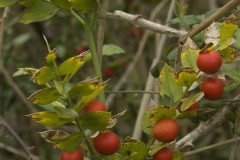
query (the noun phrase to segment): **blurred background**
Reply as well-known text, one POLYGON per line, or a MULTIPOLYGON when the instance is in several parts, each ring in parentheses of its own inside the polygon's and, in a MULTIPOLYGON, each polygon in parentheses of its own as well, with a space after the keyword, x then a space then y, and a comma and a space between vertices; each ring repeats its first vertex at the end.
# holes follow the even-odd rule
MULTIPOLYGON (((35 23, 28 25, 18 23, 19 18, 24 12, 23 8, 18 5, 10 7, 4 31, 4 35, 2 60, 6 70, 11 79, 0 71, 0 114, 7 122, 32 150, 35 154, 40 156, 41 160, 55 160, 59 159, 60 151, 53 148, 40 137, 39 132, 46 130, 43 126, 32 121, 25 116, 34 112, 43 110, 38 106, 27 106, 24 99, 16 90, 20 89, 26 98, 39 88, 31 82, 29 76, 24 76, 12 77, 19 67, 28 67, 39 68, 45 64, 45 57, 48 53, 46 45, 43 38, 43 33, 47 38, 51 47, 58 49, 58 63, 62 62, 68 58, 79 54, 89 48, 84 29, 69 13, 63 11, 59 12, 52 19, 39 23, 35 23)), ((135 57, 141 41, 146 30, 125 22, 118 20, 108 19, 105 32, 105 44, 114 44, 122 48, 125 52, 122 54, 103 57, 102 70, 103 76, 105 80, 111 77, 111 80, 107 86, 106 91, 111 91, 115 87, 119 80, 135 57)), ((182 30, 193 27, 228 2, 228 0, 179 0, 180 5, 186 5, 185 15, 183 18, 184 24, 175 13, 174 17, 166 23, 176 29, 182 30)), ((127 136, 131 136, 143 94, 141 93, 117 93, 111 103, 108 107, 114 114, 127 109, 127 113, 120 120, 114 129, 123 139, 127 136)), ((125 83, 120 90, 144 90, 145 86, 151 67, 152 60, 155 54, 158 42, 161 38, 159 34, 152 32, 148 38, 141 57, 125 83)), ((139 14, 144 18, 149 19, 150 14, 157 5, 163 1, 159 0, 116 0, 110 2, 108 11, 121 10, 133 14, 139 14)), ((21 153, 24 153, 21 147, 9 132, 4 127, 0 125, 0 160, 20 160, 25 158, 8 151, 7 146, 12 147, 21 153)), ((233 123, 226 122, 222 127, 215 130, 197 141, 195 148, 197 148, 222 141, 232 137, 233 123)), ((174 37, 167 37, 167 40, 162 50, 162 54, 159 66, 161 67, 165 63, 173 65, 178 53, 178 38, 174 37)), ((208 160, 212 159, 225 160, 229 157, 231 145, 225 145, 225 146, 210 150, 188 158, 190 160, 208 160)), ((208 119, 212 114, 204 114, 190 120, 181 120, 181 133, 178 140, 195 128, 201 120, 208 119)), ((93 76, 92 63, 89 61, 82 67, 72 81, 77 82, 93 76)), ((156 21, 162 24, 164 24, 168 11, 170 1, 167 1, 157 16, 156 21)), ((203 33, 199 33, 194 39, 200 48, 203 44, 203 33)), ((240 48, 240 31, 235 34, 236 42, 233 47, 240 48)), ((238 63, 225 66, 225 69, 230 71, 239 67, 238 63)), ((152 98, 159 101, 159 103, 164 103, 164 100, 157 94, 152 94, 152 98)), ((206 103, 202 102, 199 107, 203 108, 208 107, 206 103)), ((158 92, 158 83, 156 77, 156 86, 154 91, 158 92)), ((108 97, 114 93, 106 92, 106 96, 108 97)), ((147 141, 147 136, 143 134, 143 140, 147 141)), ((230 120, 235 120, 233 115, 230 120)), ((1 16, 4 10, 1 9, 1 16)), ((64 128, 70 131, 71 128, 64 128)), ((235 89, 235 94, 239 92, 235 89)), ((212 106, 217 108, 222 106, 212 106)))

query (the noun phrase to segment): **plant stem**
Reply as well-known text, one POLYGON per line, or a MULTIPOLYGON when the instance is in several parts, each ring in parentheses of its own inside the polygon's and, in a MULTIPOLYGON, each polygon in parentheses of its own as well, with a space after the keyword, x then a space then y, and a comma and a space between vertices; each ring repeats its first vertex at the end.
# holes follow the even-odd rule
MULTIPOLYGON (((97 52, 96 45, 95 41, 94 34, 92 27, 88 25, 89 24, 85 22, 77 13, 72 10, 70 10, 70 12, 80 23, 84 25, 85 30, 87 34, 89 45, 92 57, 93 66, 95 74, 98 77, 100 77, 100 83, 102 82, 102 78, 101 67, 99 60, 98 54, 97 52)), ((104 104, 105 102, 105 95, 103 90, 102 92, 100 92, 99 96, 99 100, 103 102, 104 104)))
POLYGON ((79 123, 76 117, 75 120, 75 121, 79 130, 82 134, 86 144, 88 147, 88 149, 92 156, 96 155, 95 154, 93 149, 86 135, 85 134, 83 129, 79 123))

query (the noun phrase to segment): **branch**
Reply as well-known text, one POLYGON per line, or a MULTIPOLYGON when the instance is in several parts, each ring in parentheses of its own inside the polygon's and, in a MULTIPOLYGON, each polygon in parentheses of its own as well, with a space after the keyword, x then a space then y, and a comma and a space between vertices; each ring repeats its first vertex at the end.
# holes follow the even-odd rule
POLYGON ((147 20, 143 18, 139 15, 134 15, 121 11, 117 10, 112 13, 107 13, 107 18, 112 19, 117 19, 125 21, 131 23, 135 25, 138 25, 146 29, 157 32, 169 35, 169 36, 180 37, 186 34, 186 32, 184 31, 180 31, 176 29, 169 27, 165 25, 162 25, 158 23, 155 23, 151 21, 147 20))
MULTIPOLYGON (((142 134, 141 121, 142 123, 142 117, 151 97, 150 95, 145 94, 142 99, 136 122, 134 128, 133 135, 132 137, 136 139, 140 139, 140 138, 142 134)), ((166 41, 167 37, 166 35, 162 35, 160 41, 159 41, 156 53, 151 65, 151 68, 159 63, 162 53, 163 48, 166 41)), ((146 84, 145 91, 152 90, 153 84, 155 79, 149 72, 149 75, 146 84)), ((165 23, 167 23, 172 17, 173 16, 174 0, 172 0, 169 8, 167 17, 165 23)))
POLYGON ((102 0, 99 11, 99 13, 98 13, 100 18, 98 24, 97 41, 97 48, 100 64, 102 64, 102 50, 104 41, 104 37, 106 22, 106 13, 108 8, 109 0, 102 0))
MULTIPOLYGON (((128 77, 131 73, 134 68, 138 62, 143 53, 144 48, 147 42, 150 35, 150 31, 148 30, 146 31, 145 31, 141 40, 138 47, 136 55, 133 57, 133 61, 128 65, 127 69, 121 77, 117 84, 115 86, 113 90, 114 91, 118 91, 127 80, 128 77)), ((149 19, 152 21, 154 21, 156 18, 158 14, 165 5, 167 2, 167 0, 164 0, 155 7, 152 12, 149 19)), ((110 106, 114 99, 116 95, 114 94, 113 94, 109 96, 108 97, 106 101, 107 106, 110 106)))
POLYGON ((18 150, 17 149, 7 145, 3 143, 0 143, 0 148, 5 150, 11 153, 22 157, 26 159, 28 159, 28 156, 24 153, 22 151, 18 150))
POLYGON ((205 151, 208 150, 215 148, 231 143, 238 142, 240 141, 240 137, 236 137, 238 138, 233 138, 229 140, 222 142, 221 142, 211 145, 201 148, 188 152, 184 153, 184 157, 186 157, 194 155, 205 151))
POLYGON ((225 5, 209 17, 207 18, 203 21, 196 27, 183 37, 180 39, 180 43, 183 44, 186 42, 187 38, 188 37, 192 37, 206 28, 215 21, 221 18, 229 13, 240 4, 240 0, 232 0, 230 1, 225 5))
POLYGON ((0 122, 8 131, 17 141, 21 146, 24 150, 28 156, 28 159, 31 160, 39 160, 39 157, 33 154, 29 151, 29 148, 24 142, 17 134, 14 130, 1 115, 0 118, 0 122))
POLYGON ((193 142, 200 138, 202 136, 211 131, 213 131, 213 127, 214 128, 223 122, 225 119, 226 114, 229 113, 231 108, 229 106, 225 106, 218 112, 208 120, 204 122, 201 122, 198 127, 184 137, 176 143, 175 148, 178 150, 182 150, 188 146, 191 146, 193 142))

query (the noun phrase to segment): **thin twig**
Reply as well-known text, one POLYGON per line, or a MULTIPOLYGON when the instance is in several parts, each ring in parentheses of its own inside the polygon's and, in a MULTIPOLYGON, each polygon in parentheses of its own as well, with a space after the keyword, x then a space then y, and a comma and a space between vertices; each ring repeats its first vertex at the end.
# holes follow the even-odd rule
POLYGON ((104 36, 106 24, 106 13, 108 8, 109 0, 102 0, 101 4, 100 5, 99 13, 98 14, 100 19, 99 20, 98 25, 97 42, 97 50, 99 58, 100 64, 101 66, 102 64, 102 51, 104 40, 104 36))
MULTIPOLYGON (((128 77, 131 73, 138 62, 143 53, 143 51, 150 35, 150 31, 148 30, 145 32, 144 32, 143 36, 139 44, 136 55, 133 57, 133 61, 128 65, 126 70, 117 83, 114 88, 113 91, 117 91, 120 90, 120 89, 127 80, 128 77)), ((152 12, 149 19, 152 21, 154 21, 159 12, 164 6, 167 2, 167 0, 164 0, 155 7, 152 12)), ((114 94, 112 94, 108 96, 106 102, 107 106, 110 106, 112 103, 116 95, 114 94)))
POLYGON ((3 61, 2 59, 3 55, 3 43, 4 31, 5 21, 7 17, 8 9, 8 7, 6 7, 3 12, 2 19, 1 17, 0 32, 0 65, 2 65, 3 61))
MULTIPOLYGON (((217 143, 212 145, 206 146, 202 148, 197 149, 189 152, 184 153, 184 157, 186 157, 198 154, 199 153, 203 152, 207 150, 211 150, 211 149, 219 147, 225 145, 236 142, 239 142, 240 141, 240 137, 236 137, 238 138, 233 138, 229 140, 222 142, 217 143)), ((239 152, 238 153, 239 155, 239 152)))
POLYGON ((213 14, 209 17, 204 20, 196 27, 183 37, 180 39, 180 43, 183 44, 184 44, 187 39, 187 37, 192 37, 206 28, 214 21, 215 21, 223 17, 224 16, 225 16, 229 13, 240 4, 240 0, 232 0, 230 1, 225 5, 221 8, 219 9, 213 14))
POLYGON ((28 159, 31 160, 39 160, 39 157, 35 155, 29 151, 29 148, 24 142, 18 135, 15 131, 5 120, 1 115, 0 117, 0 122, 8 131, 17 141, 21 146, 28 156, 28 159))
MULTIPOLYGON (((145 110, 148 105, 149 101, 151 97, 149 94, 145 94, 142 99, 140 107, 134 129, 132 137, 136 139, 140 139, 140 138, 142 134, 141 126, 142 118, 143 114, 145 110)), ((153 60, 152 65, 151 63, 151 68, 159 63, 162 53, 163 47, 166 41, 167 37, 166 35, 162 35, 162 36, 158 45, 158 46, 155 57, 153 60)), ((145 91, 152 90, 153 84, 155 79, 149 72, 149 75, 146 84, 145 91)), ((174 0, 172 0, 169 8, 167 17, 165 23, 166 24, 172 17, 173 16, 174 0)))
POLYGON ((26 159, 28 159, 28 156, 23 152, 13 147, 7 145, 3 143, 0 143, 0 148, 5 150, 15 155, 22 157, 26 159))
POLYGON ((107 18, 112 19, 117 19, 121 20, 126 21, 135 25, 138 25, 146 29, 157 32, 169 35, 170 36, 180 37, 186 34, 188 32, 178 30, 167 26, 166 25, 162 25, 158 23, 155 23, 151 21, 147 20, 143 18, 139 15, 134 15, 121 11, 117 10, 112 13, 107 13, 107 18))
POLYGON ((128 90, 124 91, 105 91, 105 93, 116 94, 158 94, 159 96, 159 92, 154 91, 150 91, 136 90, 128 90))

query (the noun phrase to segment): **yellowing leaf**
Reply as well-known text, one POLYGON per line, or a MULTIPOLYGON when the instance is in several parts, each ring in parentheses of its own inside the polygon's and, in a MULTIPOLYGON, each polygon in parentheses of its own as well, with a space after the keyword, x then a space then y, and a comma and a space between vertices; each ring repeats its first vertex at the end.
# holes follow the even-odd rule
POLYGON ((199 93, 192 95, 182 100, 182 104, 180 108, 180 111, 186 111, 190 106, 191 108, 191 104, 192 105, 196 102, 200 100, 204 95, 204 93, 203 92, 199 92, 199 93))
POLYGON ((72 87, 68 93, 69 97, 73 98, 77 96, 81 96, 82 97, 87 96, 93 93, 98 87, 98 83, 100 79, 101 78, 98 77, 88 80, 83 81, 78 83, 72 87))
POLYGON ((41 2, 43 0, 22 0, 17 4, 19 4, 25 7, 31 7, 36 4, 41 2))
POLYGON ((177 73, 176 80, 178 85, 183 86, 188 86, 190 85, 196 80, 197 76, 196 72, 191 68, 187 67, 183 68, 181 68, 177 73))
POLYGON ((59 115, 55 112, 42 111, 44 112, 39 112, 32 114, 28 115, 28 117, 29 117, 36 122, 47 126, 61 126, 65 124, 73 121, 73 119, 62 118, 58 116, 59 115))
POLYGON ((45 66, 41 68, 33 75, 32 80, 35 83, 39 85, 44 85, 54 78, 54 73, 50 67, 49 66, 45 66))
POLYGON ((229 63, 240 60, 240 55, 235 49, 231 47, 228 47, 222 50, 217 51, 219 52, 222 58, 222 63, 229 63))
POLYGON ((185 67, 190 67, 194 69, 196 71, 198 71, 197 63, 195 62, 197 62, 197 58, 199 54, 200 50, 198 49, 199 50, 194 50, 190 48, 186 51, 181 53, 181 62, 184 68, 185 67))
POLYGON ((155 107, 157 108, 150 109, 151 113, 150 116, 150 120, 153 126, 158 120, 160 120, 166 118, 174 118, 176 114, 176 109, 172 107, 160 105, 161 106, 155 107))
POLYGON ((57 50, 55 49, 51 51, 46 57, 47 63, 51 65, 53 65, 54 64, 57 57, 57 53, 56 55, 57 50))
POLYGON ((83 65, 84 61, 84 55, 80 54, 82 55, 80 55, 73 57, 70 58, 65 61, 59 66, 58 70, 57 70, 59 75, 73 74, 74 73, 83 65))
POLYGON ((182 87, 178 85, 177 84, 173 70, 166 64, 165 64, 161 72, 159 77, 160 79, 160 93, 163 98, 165 95, 173 99, 174 103, 175 102, 181 97, 182 93, 182 87))
POLYGON ((18 0, 0 0, 0 8, 5 7, 7 7, 15 4, 18 0))
POLYGON ((34 75, 38 70, 39 69, 31 68, 18 68, 18 72, 17 70, 13 75, 14 77, 17 76, 25 75, 29 74, 34 75))
POLYGON ((52 143, 52 141, 50 140, 55 139, 62 139, 68 137, 69 135, 68 133, 60 130, 48 130, 50 131, 39 132, 39 133, 44 140, 50 143, 52 143))
POLYGON ((39 90, 34 93, 28 98, 33 104, 40 105, 45 105, 50 103, 54 101, 60 97, 61 95, 57 90, 56 88, 45 88, 40 90, 39 90))
POLYGON ((98 96, 99 93, 104 89, 107 84, 108 81, 106 81, 98 85, 94 91, 93 93, 92 91, 92 93, 88 95, 83 97, 77 104, 74 108, 74 110, 78 111, 80 109, 84 108, 86 104, 88 104, 91 100, 97 96, 98 96))

